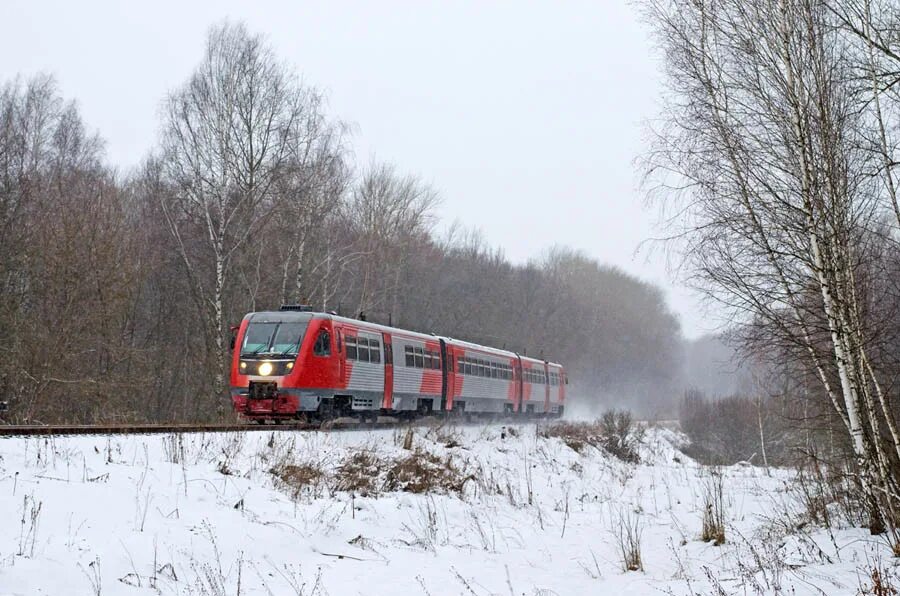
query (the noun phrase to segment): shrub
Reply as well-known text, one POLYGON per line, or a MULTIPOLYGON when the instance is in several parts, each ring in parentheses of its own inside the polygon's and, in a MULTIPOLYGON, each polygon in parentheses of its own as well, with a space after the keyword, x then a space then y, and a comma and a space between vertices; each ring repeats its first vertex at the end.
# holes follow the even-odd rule
POLYGON ((609 410, 603 414, 599 420, 591 422, 558 422, 545 426, 540 432, 541 436, 548 438, 558 438, 576 452, 583 453, 586 448, 591 447, 601 449, 626 462, 637 463, 639 459, 638 447, 643 440, 644 430, 634 422, 630 412, 622 410, 609 410))
POLYGON ((601 416, 600 423, 602 434, 601 445, 607 452, 624 461, 635 463, 639 461, 638 447, 643 440, 645 429, 635 424, 630 412, 625 410, 608 410, 601 416))

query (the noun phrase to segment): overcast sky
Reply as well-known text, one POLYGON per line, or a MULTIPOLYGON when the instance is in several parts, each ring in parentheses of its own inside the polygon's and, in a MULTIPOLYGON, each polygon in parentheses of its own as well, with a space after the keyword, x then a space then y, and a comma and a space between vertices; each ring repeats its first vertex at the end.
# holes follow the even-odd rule
POLYGON ((158 0, 152 2, 5 0, 0 11, 0 79, 43 71, 56 75, 64 96, 76 99, 87 122, 106 138, 109 160, 124 171, 138 163, 157 139, 160 101, 167 91, 181 84, 200 60, 207 28, 226 18, 245 21, 251 31, 265 33, 278 54, 301 72, 306 82, 327 91, 331 114, 355 125, 353 144, 359 163, 385 159, 431 183, 443 197, 441 220, 480 228, 488 241, 517 263, 536 257, 553 244, 566 244, 663 287, 689 338, 715 327, 717 321, 703 315, 698 299, 671 279, 659 250, 635 252, 642 240, 654 235, 654 214, 643 207, 632 160, 641 153, 645 123, 658 113, 660 72, 644 25, 626 0, 547 2, 356 2, 285 0, 228 1, 158 0))

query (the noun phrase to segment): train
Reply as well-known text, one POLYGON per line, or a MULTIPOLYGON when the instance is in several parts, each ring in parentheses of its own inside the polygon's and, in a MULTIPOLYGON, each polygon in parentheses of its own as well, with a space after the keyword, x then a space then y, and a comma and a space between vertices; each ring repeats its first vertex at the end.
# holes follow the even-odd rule
POLYGON ((305 305, 283 305, 279 310, 250 312, 231 331, 230 395, 234 411, 246 419, 261 423, 291 420, 327 420, 347 415, 371 422, 382 416, 409 418, 432 415, 476 415, 558 417, 564 414, 568 377, 563 365, 503 349, 403 329, 315 310, 305 305))

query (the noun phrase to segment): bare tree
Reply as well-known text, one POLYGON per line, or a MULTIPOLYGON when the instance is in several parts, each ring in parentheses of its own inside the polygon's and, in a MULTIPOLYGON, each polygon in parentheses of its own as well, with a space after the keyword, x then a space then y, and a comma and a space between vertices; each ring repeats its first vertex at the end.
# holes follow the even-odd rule
POLYGON ((215 375, 214 389, 219 396, 224 388, 224 353, 225 297, 232 265, 240 250, 260 231, 279 201, 279 183, 296 167, 302 167, 297 151, 305 145, 306 125, 312 95, 276 57, 260 36, 249 34, 244 26, 225 23, 210 30, 203 60, 185 86, 171 94, 166 101, 161 166, 171 192, 161 193, 163 213, 192 286, 194 297, 204 318, 215 375))
POLYGON ((666 56, 667 74, 672 93, 655 151, 646 158, 647 177, 658 182, 654 193, 677 211, 669 220, 697 285, 732 310, 734 318, 765 327, 770 337, 791 345, 804 354, 845 428, 860 472, 860 481, 869 500, 872 531, 880 531, 884 520, 896 524, 897 476, 881 438, 885 420, 894 414, 879 406, 876 396, 884 394, 878 369, 872 362, 865 304, 858 281, 868 265, 884 198, 871 178, 872 154, 862 148, 867 122, 862 117, 844 40, 825 2, 790 0, 649 0, 643 4, 666 56))
POLYGON ((416 242, 427 235, 434 223, 434 210, 439 202, 437 193, 414 176, 399 177, 392 165, 372 165, 354 190, 347 209, 353 233, 358 239, 358 249, 367 255, 362 259, 361 287, 358 310, 364 312, 380 307, 389 312, 395 324, 400 322, 399 297, 402 288, 402 277, 407 268, 409 253, 416 242))

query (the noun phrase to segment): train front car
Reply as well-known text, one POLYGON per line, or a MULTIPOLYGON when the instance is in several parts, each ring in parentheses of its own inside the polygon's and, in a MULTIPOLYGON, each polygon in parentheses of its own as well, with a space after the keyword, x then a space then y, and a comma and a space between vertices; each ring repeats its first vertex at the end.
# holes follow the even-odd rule
POLYGON ((244 317, 235 337, 230 378, 232 404, 236 412, 248 418, 260 422, 293 418, 305 413, 315 413, 319 411, 324 393, 339 385, 339 368, 333 355, 334 343, 331 322, 326 316, 302 310, 285 310, 250 313, 244 317))

